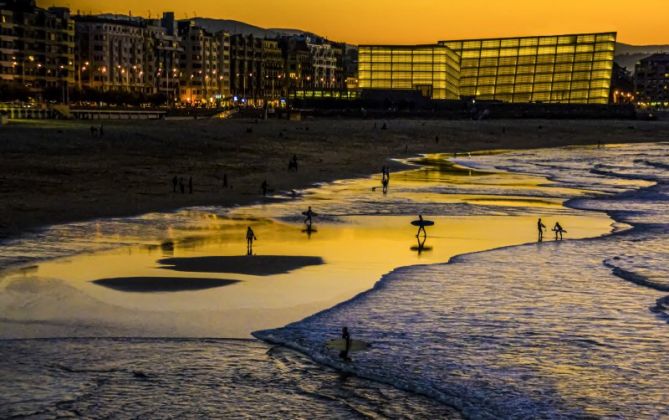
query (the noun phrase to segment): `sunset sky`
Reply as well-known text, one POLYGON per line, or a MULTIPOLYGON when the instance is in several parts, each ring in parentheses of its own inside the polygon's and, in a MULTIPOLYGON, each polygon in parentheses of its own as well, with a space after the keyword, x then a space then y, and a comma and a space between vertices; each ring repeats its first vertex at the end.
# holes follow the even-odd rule
POLYGON ((45 7, 55 5, 69 6, 73 11, 98 13, 109 12, 148 16, 156 16, 165 11, 175 11, 178 18, 198 16, 239 20, 262 27, 296 28, 314 32, 332 39, 358 44, 367 43, 429 43, 444 39, 605 31, 617 30, 619 42, 635 44, 669 44, 668 0, 645 0, 639 3, 626 0, 459 0, 341 0, 330 2, 322 2, 311 0, 58 0, 39 0, 39 4, 45 7))

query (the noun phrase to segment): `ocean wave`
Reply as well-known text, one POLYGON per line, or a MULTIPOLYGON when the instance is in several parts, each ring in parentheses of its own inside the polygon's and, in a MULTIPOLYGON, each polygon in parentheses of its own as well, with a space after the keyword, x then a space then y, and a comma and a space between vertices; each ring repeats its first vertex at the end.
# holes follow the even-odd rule
POLYGON ((654 172, 666 162, 666 143, 622 146, 600 150, 580 148, 537 150, 474 158, 477 170, 502 169, 547 177, 561 186, 589 189, 594 195, 570 201, 569 206, 611 213, 618 222, 635 228, 600 239, 548 242, 457 256, 447 264, 400 268, 383 277, 373 289, 335 307, 279 329, 255 332, 256 337, 300 350, 321 363, 431 397, 458 407, 465 415, 478 418, 511 417, 657 417, 669 415, 663 381, 669 374, 669 355, 666 351, 669 329, 653 315, 666 316, 669 301, 657 289, 666 280, 667 240, 668 226, 661 213, 667 214, 666 174, 654 172), (345 325, 351 329, 355 338, 373 343, 369 351, 353 354, 353 363, 342 362, 323 345, 345 325), (645 161, 661 162, 661 165, 645 165, 645 161), (611 169, 597 172, 594 167, 611 169))

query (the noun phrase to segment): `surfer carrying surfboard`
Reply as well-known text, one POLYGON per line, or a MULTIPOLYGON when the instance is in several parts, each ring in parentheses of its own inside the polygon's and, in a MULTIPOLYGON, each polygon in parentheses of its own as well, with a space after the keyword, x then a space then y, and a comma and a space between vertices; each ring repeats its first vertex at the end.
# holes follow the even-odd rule
POLYGON ((424 220, 422 216, 423 215, 418 215, 419 219, 417 220, 412 221, 411 224, 415 226, 418 226, 418 231, 416 236, 417 238, 421 235, 421 231, 425 239, 427 235, 425 228, 426 226, 430 226, 434 225, 434 222, 429 220, 424 220))
POLYGON ((559 222, 556 222, 555 225, 552 230, 555 232, 555 240, 558 240, 558 234, 559 236, 559 240, 561 240, 563 239, 563 235, 562 234, 567 232, 567 231, 563 229, 559 222))

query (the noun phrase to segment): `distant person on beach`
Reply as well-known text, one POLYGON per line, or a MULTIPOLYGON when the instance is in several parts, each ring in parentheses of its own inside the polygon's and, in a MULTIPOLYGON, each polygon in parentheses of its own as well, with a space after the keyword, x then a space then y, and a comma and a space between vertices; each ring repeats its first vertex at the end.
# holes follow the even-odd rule
POLYGON ((180 177, 179 181, 180 191, 183 194, 185 194, 185 185, 183 177, 180 177))
POLYGON ((269 188, 268 189, 268 184, 266 180, 264 180, 261 184, 261 189, 263 196, 266 196, 269 188))
POLYGON ((309 206, 307 211, 304 212, 305 217, 304 222, 307 227, 311 227, 312 225, 312 218, 314 214, 314 213, 312 210, 311 206, 309 206))
POLYGON ((562 226, 558 223, 560 222, 556 222, 555 225, 552 230, 555 232, 555 240, 558 240, 558 236, 559 236, 559 240, 562 240, 563 238, 563 233, 566 233, 566 229, 565 231, 562 226))
POLYGON ((188 182, 189 190, 189 194, 193 194, 193 180, 191 175, 189 178, 189 184, 188 182))
POLYGON ((99 136, 102 137, 103 137, 104 133, 104 128, 102 122, 99 127, 99 136))
POLYGON ((228 183, 227 174, 223 174, 223 188, 227 188, 228 187, 228 183))
POLYGON ((175 193, 177 192, 178 180, 177 176, 175 175, 172 179, 173 188, 173 192, 175 193))
POLYGON ((249 227, 248 225, 246 234, 247 246, 247 255, 252 255, 253 251, 253 241, 258 239, 257 238, 254 233, 254 232, 250 226, 249 227))
POLYGON ((537 223, 538 233, 538 241, 541 242, 542 242, 543 238, 543 233, 546 229, 546 227, 542 222, 541 218, 539 218, 537 223))
POLYGON ((382 169, 382 181, 383 193, 386 194, 388 190, 389 180, 390 176, 389 167, 385 166, 382 169))
POLYGON ((292 155, 294 156, 289 161, 288 166, 288 170, 297 172, 298 170, 298 164, 297 157, 296 155, 292 155))
POLYGON ((342 333, 341 338, 345 340, 346 342, 345 349, 340 352, 339 356, 342 360, 347 361, 351 361, 350 357, 348 355, 351 345, 351 337, 347 327, 343 327, 342 329, 342 333))

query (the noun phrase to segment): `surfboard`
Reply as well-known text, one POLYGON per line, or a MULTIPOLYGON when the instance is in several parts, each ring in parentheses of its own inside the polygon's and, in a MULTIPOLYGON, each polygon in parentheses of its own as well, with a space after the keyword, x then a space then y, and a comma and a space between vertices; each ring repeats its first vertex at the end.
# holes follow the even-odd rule
POLYGON ((424 227, 429 226, 433 226, 434 224, 434 222, 429 220, 415 220, 411 222, 412 225, 417 226, 422 226, 424 227))
MULTIPOLYGON (((305 211, 301 213, 303 214, 302 215, 306 216, 309 214, 307 213, 309 212, 305 211)), ((317 216, 317 214, 313 212, 311 214, 312 217, 317 216)))
POLYGON ((425 246, 421 247, 417 246, 412 246, 410 249, 413 251, 418 251, 425 252, 432 251, 433 248, 430 246, 425 246))
MULTIPOLYGON (((352 352, 363 351, 368 349, 372 346, 368 343, 360 340, 351 340, 349 351, 352 352)), ((346 339, 334 339, 326 342, 326 347, 330 349, 342 351, 346 348, 346 339)))

